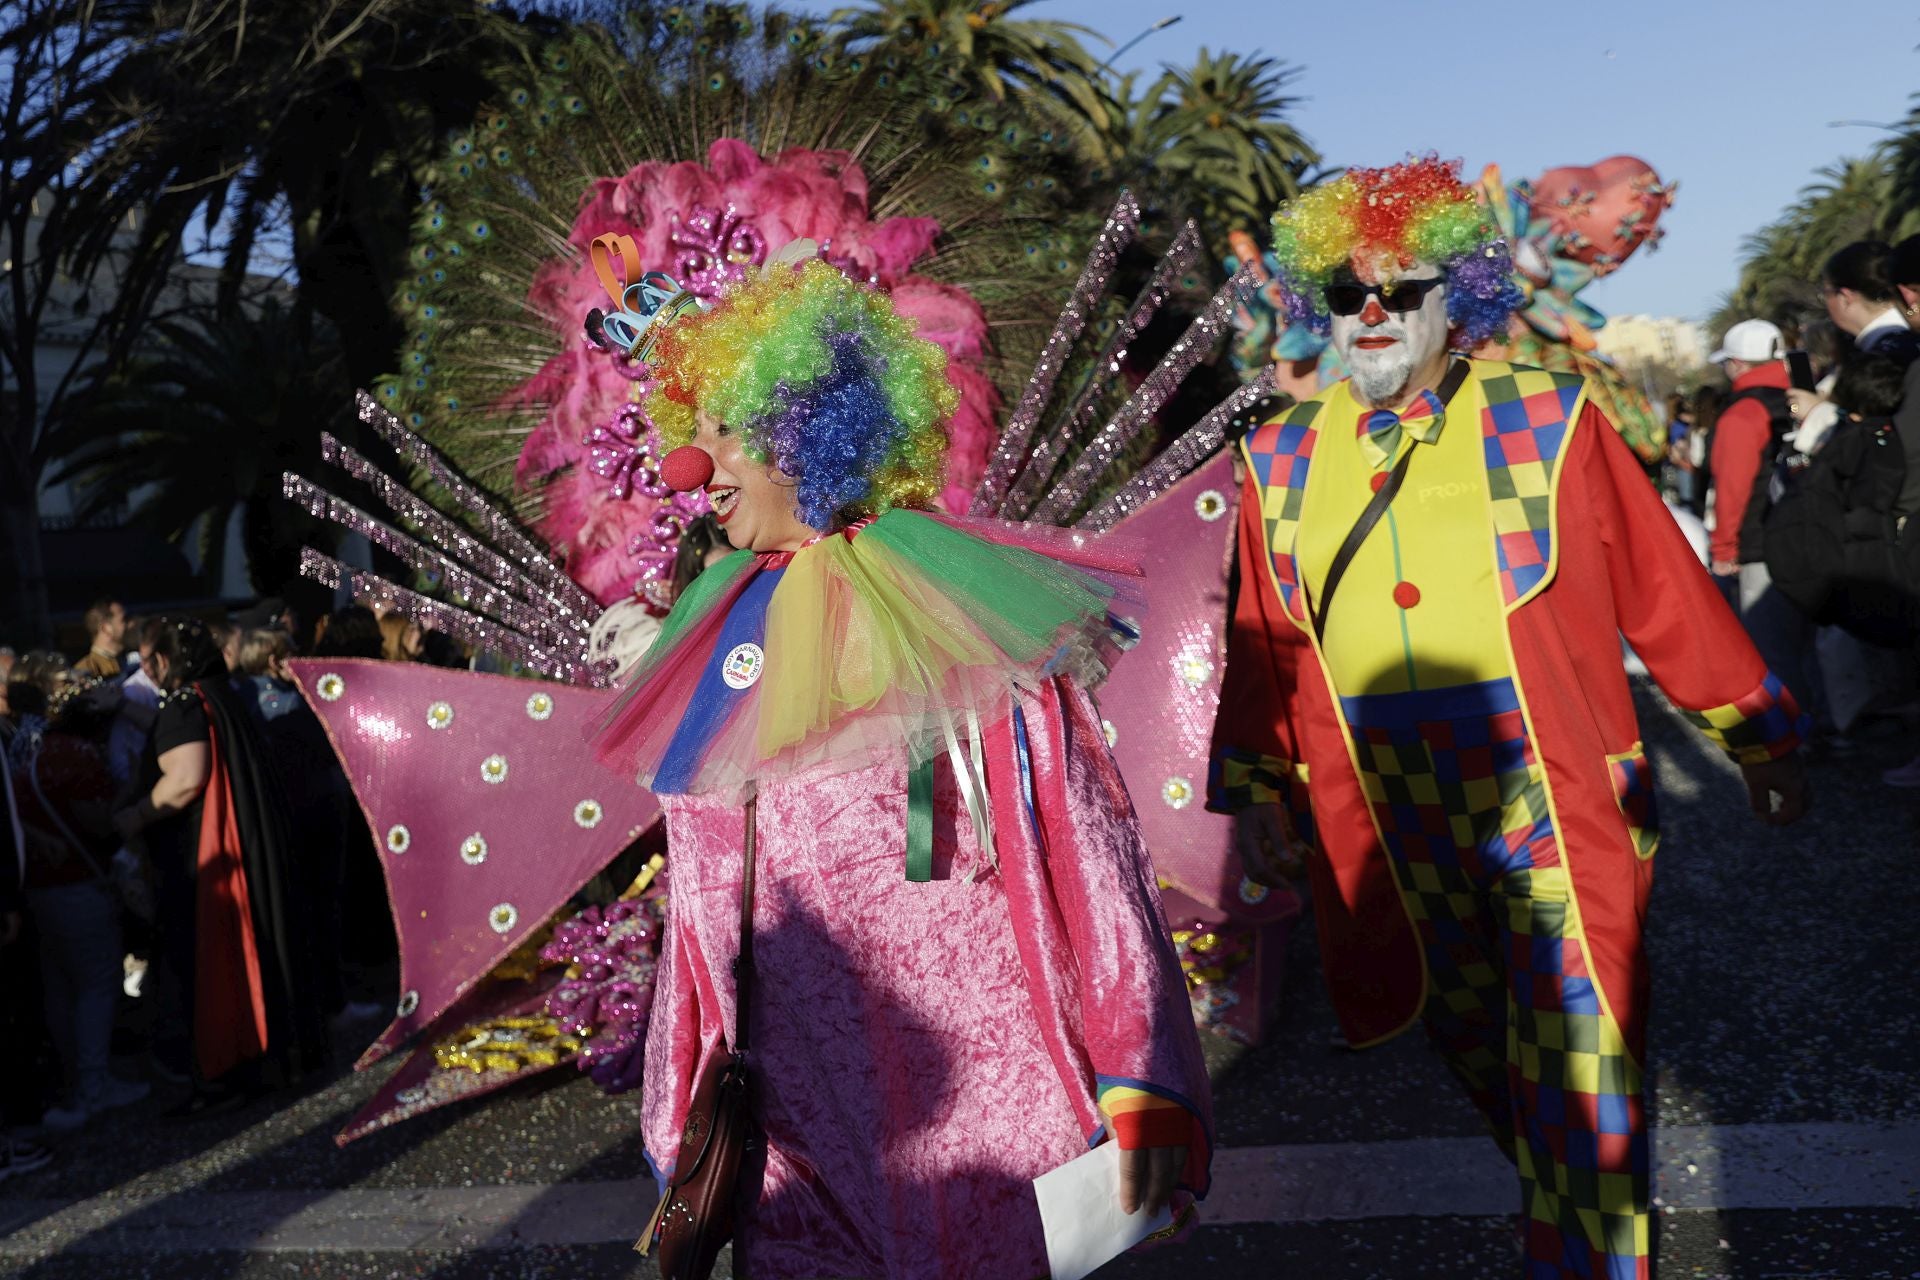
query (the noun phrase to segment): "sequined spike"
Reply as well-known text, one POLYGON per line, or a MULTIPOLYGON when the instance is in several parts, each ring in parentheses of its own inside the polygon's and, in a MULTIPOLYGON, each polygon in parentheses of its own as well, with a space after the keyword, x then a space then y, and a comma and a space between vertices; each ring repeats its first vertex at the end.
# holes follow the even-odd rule
POLYGON ((512 517, 500 511, 486 496, 451 467, 435 450, 379 405, 364 390, 357 393, 358 417, 382 436, 405 459, 424 470, 434 483, 450 494, 467 516, 476 521, 493 544, 575 613, 590 619, 599 612, 591 598, 527 535, 512 517))
POLYGON ((503 590, 511 592, 549 616, 554 625, 585 638, 598 611, 583 615, 568 602, 547 591, 530 575, 475 534, 389 476, 359 452, 323 432, 322 459, 341 467, 350 475, 368 485, 390 510, 418 532, 421 538, 503 590))
POLYGON ((317 518, 333 522, 393 554, 417 572, 435 576, 458 601, 523 636, 528 642, 557 659, 585 660, 586 639, 579 631, 556 626, 548 609, 531 604, 473 572, 448 555, 428 547, 399 530, 293 473, 283 476, 283 495, 317 518))
POLYGON ((997 514, 1006 519, 1026 519, 1054 481, 1059 464, 1082 444, 1094 428, 1094 419, 1106 394, 1116 384, 1126 364, 1131 346, 1172 294, 1179 277, 1195 267, 1203 246, 1198 228, 1190 219, 1182 228, 1144 288, 1116 325, 1114 334, 1094 358, 1083 385, 1067 411, 1057 419, 1057 425, 1040 436, 997 514))
POLYGON ((1101 231, 1067 303, 1048 338, 1028 384, 1004 430, 971 505, 970 515, 996 514, 1027 458, 1035 431, 1070 352, 1107 287, 1122 251, 1134 240, 1140 217, 1139 204, 1130 192, 1123 192, 1101 231))
POLYGON ((1130 448, 1199 362, 1214 350, 1231 325, 1232 312, 1252 274, 1245 267, 1217 291, 1207 306, 1117 413, 1085 446, 1070 471, 1027 518, 1039 523, 1065 524, 1096 488, 1116 457, 1130 448))
POLYGON ((1241 387, 1178 438, 1116 492, 1074 524, 1075 528, 1097 533, 1107 531, 1124 518, 1142 508, 1215 454, 1225 442, 1229 423, 1237 415, 1262 398, 1273 394, 1271 365, 1250 382, 1241 387))
POLYGON ((423 627, 439 631, 474 646, 502 653, 522 663, 529 671, 577 685, 596 685, 604 683, 608 675, 581 662, 555 657, 516 632, 479 615, 420 594, 367 571, 350 566, 308 547, 302 550, 300 570, 307 577, 333 589, 346 589, 357 599, 379 600, 423 627))

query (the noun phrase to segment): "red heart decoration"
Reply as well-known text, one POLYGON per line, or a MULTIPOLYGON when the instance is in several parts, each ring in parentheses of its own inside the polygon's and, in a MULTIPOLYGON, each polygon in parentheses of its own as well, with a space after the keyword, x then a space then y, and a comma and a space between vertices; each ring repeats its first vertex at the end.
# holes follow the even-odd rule
POLYGON ((1634 156, 1613 156, 1587 167, 1561 167, 1549 171, 1531 184, 1533 214, 1548 219, 1561 243, 1555 247, 1562 256, 1584 263, 1599 277, 1616 269, 1641 245, 1656 242, 1660 234, 1657 224, 1660 213, 1670 205, 1675 186, 1663 183, 1650 165, 1634 156))

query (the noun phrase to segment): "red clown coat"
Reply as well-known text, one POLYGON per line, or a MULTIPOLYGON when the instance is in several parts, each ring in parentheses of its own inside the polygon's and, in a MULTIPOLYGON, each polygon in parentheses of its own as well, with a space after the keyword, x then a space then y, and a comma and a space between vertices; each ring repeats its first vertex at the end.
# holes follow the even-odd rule
MULTIPOLYGON (((1642 1057, 1648 974, 1640 939, 1657 841, 1651 782, 1617 636, 1623 632, 1674 706, 1738 761, 1781 756, 1798 744, 1806 719, 1762 661, 1634 458, 1587 395, 1581 378, 1475 360, 1487 474, 1488 529, 1498 565, 1513 674, 1545 776, 1548 799, 1571 887, 1570 924, 1583 935, 1602 995, 1636 1057, 1642 1057)), ((1238 537, 1240 580, 1213 748, 1208 807, 1227 812, 1278 799, 1315 850, 1308 864, 1327 979, 1343 1029, 1356 1047, 1390 1038, 1419 1016, 1427 984, 1423 952, 1403 904, 1359 777, 1345 722, 1310 625, 1295 548, 1314 449, 1322 430, 1352 433, 1354 423, 1327 421, 1328 391, 1259 426, 1240 445, 1247 468, 1238 537)))

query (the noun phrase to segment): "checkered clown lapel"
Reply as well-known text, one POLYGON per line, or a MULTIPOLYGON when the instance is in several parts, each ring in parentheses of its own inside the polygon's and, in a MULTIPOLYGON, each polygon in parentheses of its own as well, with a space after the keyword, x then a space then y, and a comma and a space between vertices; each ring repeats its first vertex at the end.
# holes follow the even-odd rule
MULTIPOLYGON (((1584 386, 1582 377, 1487 361, 1471 361, 1470 369, 1484 402, 1481 421, 1490 523, 1503 597, 1509 612, 1535 597, 1552 579, 1556 565, 1554 488, 1559 460, 1579 414, 1584 386)), ((1307 616, 1295 546, 1312 460, 1329 394, 1324 392, 1252 432, 1242 446, 1261 492, 1262 514, 1274 583, 1289 616, 1304 628, 1307 616)))

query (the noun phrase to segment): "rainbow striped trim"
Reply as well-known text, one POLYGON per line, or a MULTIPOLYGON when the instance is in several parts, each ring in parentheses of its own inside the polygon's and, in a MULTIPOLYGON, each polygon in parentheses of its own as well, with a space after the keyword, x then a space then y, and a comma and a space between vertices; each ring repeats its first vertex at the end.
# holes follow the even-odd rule
POLYGON ((1199 1198, 1205 1195, 1208 1184, 1212 1141, 1194 1106, 1178 1094, 1143 1080, 1096 1075, 1096 1103, 1106 1123, 1090 1139, 1089 1146, 1096 1145, 1109 1129, 1121 1150, 1185 1145, 1189 1152, 1180 1185, 1199 1198))

